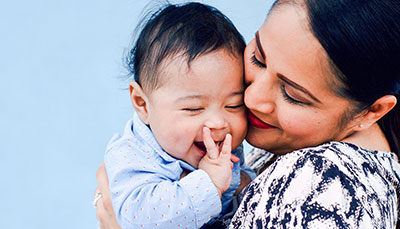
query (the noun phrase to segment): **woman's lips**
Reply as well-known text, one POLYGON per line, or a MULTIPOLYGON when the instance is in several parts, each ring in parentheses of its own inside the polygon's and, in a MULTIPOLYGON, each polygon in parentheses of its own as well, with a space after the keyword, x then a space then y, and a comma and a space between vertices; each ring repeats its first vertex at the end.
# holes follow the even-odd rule
POLYGON ((252 113, 249 111, 248 110, 247 115, 248 119, 251 125, 257 128, 262 129, 266 129, 277 128, 275 127, 270 125, 264 122, 258 118, 252 113))

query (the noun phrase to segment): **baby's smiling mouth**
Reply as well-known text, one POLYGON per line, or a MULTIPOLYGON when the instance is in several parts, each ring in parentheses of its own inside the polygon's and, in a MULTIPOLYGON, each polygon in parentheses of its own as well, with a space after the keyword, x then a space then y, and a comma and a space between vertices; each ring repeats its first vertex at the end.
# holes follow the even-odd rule
MULTIPOLYGON (((194 142, 194 145, 203 152, 206 153, 207 151, 207 150, 203 141, 199 142, 194 142)), ((220 147, 220 146, 222 142, 223 141, 217 141, 219 142, 215 142, 215 144, 219 149, 220 147)))
POLYGON ((203 152, 205 153, 206 152, 206 148, 204 144, 204 142, 194 142, 194 145, 203 152))

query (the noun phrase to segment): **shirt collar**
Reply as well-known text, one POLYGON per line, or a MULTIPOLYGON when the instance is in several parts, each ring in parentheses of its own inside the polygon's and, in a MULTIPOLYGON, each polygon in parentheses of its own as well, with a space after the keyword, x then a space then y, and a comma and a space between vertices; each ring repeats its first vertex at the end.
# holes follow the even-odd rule
POLYGON ((190 171, 194 171, 195 169, 189 164, 179 159, 174 158, 162 149, 158 142, 155 138, 149 126, 142 122, 139 117, 137 113, 138 112, 134 112, 132 121, 131 125, 127 125, 127 127, 125 130, 125 134, 132 135, 139 138, 143 139, 143 142, 145 142, 147 146, 151 147, 151 149, 159 154, 165 161, 170 162, 175 162, 179 163, 180 167, 181 167, 190 171))

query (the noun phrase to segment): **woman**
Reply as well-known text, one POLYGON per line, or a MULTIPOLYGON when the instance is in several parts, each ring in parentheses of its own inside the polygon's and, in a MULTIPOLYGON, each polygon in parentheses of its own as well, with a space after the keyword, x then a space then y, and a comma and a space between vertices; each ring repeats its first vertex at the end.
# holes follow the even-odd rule
MULTIPOLYGON (((400 167, 396 154, 400 153, 400 109, 398 104, 400 83, 400 0, 277 0, 265 21, 245 50, 245 76, 248 87, 245 92, 245 103, 248 108, 249 128, 246 139, 252 145, 277 155, 277 159, 269 167, 261 166, 259 171, 263 171, 243 192, 243 199, 231 223, 229 228, 352 228, 395 228, 398 220, 400 167)), ((104 197, 99 200, 97 214, 104 228, 114 228, 115 224, 104 171, 101 167, 98 171, 99 188, 104 197)))

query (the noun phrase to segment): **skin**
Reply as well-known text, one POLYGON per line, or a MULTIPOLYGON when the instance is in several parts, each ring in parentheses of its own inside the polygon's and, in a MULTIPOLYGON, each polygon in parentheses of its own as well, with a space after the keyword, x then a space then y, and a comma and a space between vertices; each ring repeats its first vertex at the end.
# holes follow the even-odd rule
POLYGON ((163 79, 160 87, 151 91, 145 91, 135 82, 131 83, 131 94, 132 102, 141 120, 149 125, 156 139, 163 149, 172 156, 185 161, 195 168, 199 168, 199 163, 206 153, 204 143, 203 127, 207 127, 210 131, 210 135, 215 144, 220 147, 229 133, 232 137, 232 149, 238 147, 244 139, 246 133, 247 123, 243 101, 243 90, 244 92, 242 58, 234 57, 224 50, 218 50, 196 58, 191 62, 189 67, 184 56, 178 56, 167 61, 160 71, 163 79))
POLYGON ((246 141, 255 146, 279 154, 284 154, 291 151, 308 146, 314 146, 330 140, 339 141, 351 133, 351 123, 339 129, 341 119, 350 105, 349 101, 336 95, 331 91, 329 82, 324 75, 327 64, 325 55, 321 46, 304 25, 306 14, 294 7, 285 7, 289 9, 273 11, 267 20, 257 33, 256 38, 249 43, 245 52, 245 71, 247 87, 245 94, 245 103, 249 110, 257 119, 270 126, 268 129, 258 128, 250 123, 246 141))
POLYGON ((236 163, 239 159, 231 154, 231 150, 239 146, 245 137, 247 126, 247 122, 243 100, 243 61, 241 57, 234 57, 225 50, 221 49, 198 57, 188 65, 185 56, 179 55, 166 60, 159 71, 162 79, 161 86, 152 90, 144 90, 135 82, 131 82, 130 89, 132 103, 141 120, 151 128, 152 132, 160 145, 167 153, 176 158, 184 161, 196 168, 204 170, 211 178, 220 196, 229 188, 232 176, 231 169, 233 165, 231 160, 236 163))
POLYGON ((322 47, 306 26, 307 20, 305 11, 298 6, 284 5, 273 10, 266 21, 256 34, 256 38, 249 43, 245 51, 245 78, 247 86, 245 93, 245 103, 249 111, 249 124, 246 139, 252 145, 280 155, 310 146, 315 146, 328 141, 345 141, 357 143, 367 147, 369 137, 374 136, 378 143, 371 147, 375 148, 379 145, 380 149, 389 150, 386 140, 376 122, 381 117, 397 103, 392 97, 387 101, 378 101, 370 109, 359 114, 355 114, 349 119, 344 117, 348 115, 353 107, 353 102, 336 95, 332 89, 333 77, 330 73, 326 54, 322 47), (363 124, 363 129, 358 125, 363 124))
MULTIPOLYGON (((386 95, 380 98, 368 109, 347 118, 349 110, 353 106, 353 102, 335 95, 331 88, 332 80, 328 65, 327 56, 319 43, 308 29, 305 11, 298 6, 284 5, 273 10, 258 32, 259 42, 258 48, 255 39, 250 42, 246 48, 244 57, 246 89, 244 101, 250 112, 248 131, 246 139, 252 145, 269 151, 279 156, 308 146, 315 146, 328 141, 340 141, 352 143, 368 149, 390 151, 390 148, 384 135, 376 122, 394 107, 397 102, 395 97, 391 95, 386 95)), ((99 183, 105 177, 98 177, 99 183)), ((110 223, 111 220, 104 223, 110 223)))

